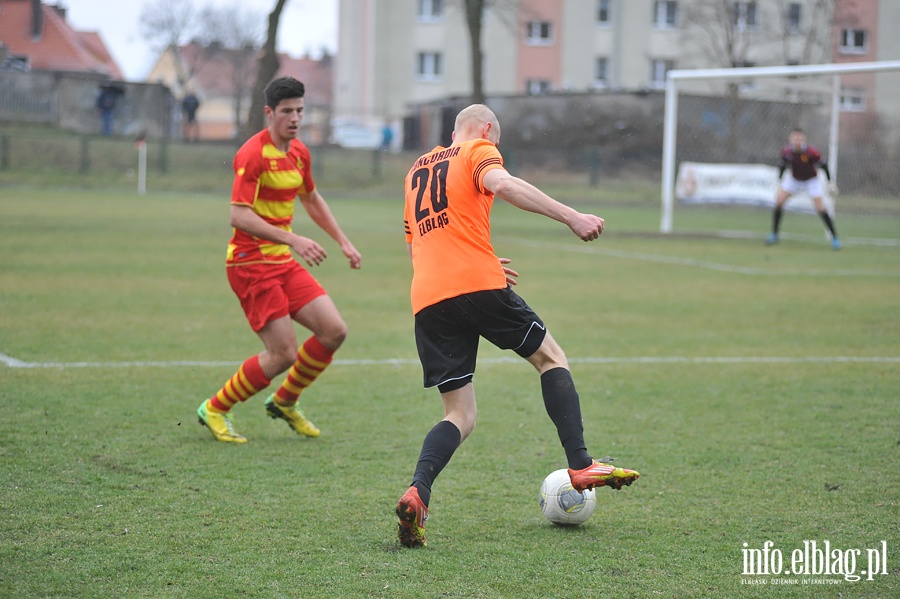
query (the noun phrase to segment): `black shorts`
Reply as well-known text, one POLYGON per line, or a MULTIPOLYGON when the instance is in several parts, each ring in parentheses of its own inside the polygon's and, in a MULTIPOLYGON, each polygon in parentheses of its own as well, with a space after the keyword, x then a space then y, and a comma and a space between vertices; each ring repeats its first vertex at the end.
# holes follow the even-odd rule
POLYGON ((418 352, 423 369, 425 387, 437 386, 442 393, 461 388, 472 380, 475 370, 479 338, 483 337, 501 349, 511 349, 524 358, 531 356, 541 345, 546 334, 544 323, 522 298, 508 286, 504 289, 474 292, 447 299, 423 309, 415 315, 415 333, 418 352))

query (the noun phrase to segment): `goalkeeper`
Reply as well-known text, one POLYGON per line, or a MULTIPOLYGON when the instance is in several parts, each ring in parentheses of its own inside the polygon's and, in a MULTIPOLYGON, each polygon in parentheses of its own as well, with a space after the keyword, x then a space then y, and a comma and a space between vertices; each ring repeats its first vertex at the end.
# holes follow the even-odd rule
POLYGON ((779 176, 780 185, 777 192, 774 210, 772 231, 766 240, 767 245, 776 244, 779 239, 779 231, 784 205, 790 197, 799 192, 806 192, 811 198, 817 212, 831 235, 833 249, 838 250, 841 246, 833 221, 824 205, 822 185, 817 176, 817 167, 821 167, 829 183, 829 190, 832 196, 837 194, 837 187, 831 181, 831 176, 827 165, 822 159, 821 153, 815 148, 807 144, 805 134, 800 128, 793 128, 789 136, 789 144, 782 149, 779 176), (783 179, 784 172, 790 166, 790 173, 783 179))

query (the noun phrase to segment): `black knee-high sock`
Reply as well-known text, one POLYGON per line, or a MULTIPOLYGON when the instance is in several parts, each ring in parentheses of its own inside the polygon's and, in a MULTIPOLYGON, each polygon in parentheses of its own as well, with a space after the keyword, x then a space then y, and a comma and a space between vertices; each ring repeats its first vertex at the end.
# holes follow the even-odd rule
POLYGON ((556 426, 559 437, 565 451, 569 467, 573 469, 581 469, 591 465, 591 458, 587 451, 583 433, 583 425, 579 398, 570 371, 565 368, 559 367, 544 372, 541 376, 541 383, 544 402, 546 410, 550 418, 556 426))
POLYGON ((451 422, 445 420, 436 424, 426 435, 414 475, 412 485, 418 489, 420 499, 428 506, 430 501, 431 487, 437 476, 448 463, 455 451, 461 443, 461 431, 451 422))
POLYGON ((833 238, 837 238, 835 227, 833 221, 827 211, 818 212, 820 217, 831 234, 833 238))
POLYGON ((773 213, 773 225, 772 232, 777 235, 779 231, 783 213, 783 206, 775 206, 773 213))

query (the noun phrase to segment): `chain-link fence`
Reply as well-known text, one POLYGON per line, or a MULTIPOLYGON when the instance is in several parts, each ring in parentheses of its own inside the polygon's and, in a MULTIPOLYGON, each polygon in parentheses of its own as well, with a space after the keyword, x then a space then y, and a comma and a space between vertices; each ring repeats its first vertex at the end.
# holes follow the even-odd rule
MULTIPOLYGON (((212 191, 229 192, 233 179, 232 163, 237 147, 237 142, 210 142, 188 143, 164 139, 150 139, 140 142, 132 138, 71 133, 47 128, 0 128, 0 184, 7 183, 93 187, 126 187, 136 184, 141 170, 139 144, 145 143, 145 171, 147 190, 212 191)), ((345 192, 372 190, 382 185, 392 194, 391 185, 402 195, 402 180, 415 157, 411 154, 396 154, 376 149, 347 149, 329 145, 310 146, 316 182, 324 188, 345 192)))
MULTIPOLYGON (((681 95, 678 106, 676 161, 779 165, 780 150, 787 144, 789 131, 795 127, 804 129, 808 143, 818 149, 829 163, 833 157, 829 156, 832 124, 832 76, 812 77, 776 77, 745 81, 718 95, 681 95)), ((845 87, 839 98, 839 131, 837 137, 835 179, 841 191, 841 212, 900 214, 900 169, 896 168, 900 152, 900 114, 895 101, 882 102, 878 96, 864 96, 857 88, 845 87)), ((881 74, 881 89, 900 88, 900 72, 881 74)))

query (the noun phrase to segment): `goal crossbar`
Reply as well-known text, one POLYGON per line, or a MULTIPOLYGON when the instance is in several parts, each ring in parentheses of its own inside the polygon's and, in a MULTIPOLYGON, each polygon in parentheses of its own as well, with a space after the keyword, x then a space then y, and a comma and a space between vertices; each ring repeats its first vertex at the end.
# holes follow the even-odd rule
POLYGON ((662 167, 662 188, 661 193, 662 211, 660 229, 661 233, 670 233, 672 229, 675 177, 676 122, 678 107, 678 82, 685 80, 712 79, 737 79, 813 75, 833 75, 831 116, 832 122, 829 144, 829 166, 835 169, 836 165, 840 86, 839 74, 848 73, 900 70, 900 61, 877 61, 873 62, 840 63, 812 65, 788 65, 782 66, 671 70, 666 75, 662 167))

